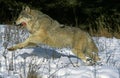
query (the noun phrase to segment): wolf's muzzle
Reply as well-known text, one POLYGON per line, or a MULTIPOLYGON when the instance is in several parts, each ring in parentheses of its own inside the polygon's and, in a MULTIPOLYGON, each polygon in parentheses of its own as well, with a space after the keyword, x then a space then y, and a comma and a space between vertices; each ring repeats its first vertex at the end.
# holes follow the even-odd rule
POLYGON ((16 26, 22 26, 21 22, 20 24, 16 24, 16 22, 12 23, 16 26))
POLYGON ((14 22, 14 25, 17 26, 26 26, 26 24, 27 23, 23 22, 19 24, 16 24, 16 22, 14 22))

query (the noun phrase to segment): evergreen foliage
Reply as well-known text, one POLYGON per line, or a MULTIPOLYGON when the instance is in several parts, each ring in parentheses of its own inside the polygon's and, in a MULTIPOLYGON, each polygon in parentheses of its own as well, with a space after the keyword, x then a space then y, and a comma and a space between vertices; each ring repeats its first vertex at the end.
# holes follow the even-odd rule
POLYGON ((47 14, 58 21, 62 24, 66 24, 71 26, 76 26, 88 31, 89 30, 92 28, 93 29, 98 30, 100 25, 97 25, 99 24, 95 22, 104 22, 104 26, 102 27, 109 28, 111 32, 115 31, 119 31, 118 29, 120 25, 120 6, 120 1, 118 0, 0 0, 0 21, 1 25, 3 22, 4 24, 8 23, 12 23, 15 19, 19 13, 21 9, 21 7, 27 5, 33 8, 40 10, 46 14, 47 14))

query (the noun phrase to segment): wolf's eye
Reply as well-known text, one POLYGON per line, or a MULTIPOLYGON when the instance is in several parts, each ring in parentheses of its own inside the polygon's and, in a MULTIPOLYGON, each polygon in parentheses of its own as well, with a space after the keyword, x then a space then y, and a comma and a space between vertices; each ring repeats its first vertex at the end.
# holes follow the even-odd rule
POLYGON ((24 12, 23 13, 22 11, 20 15, 25 18, 32 18, 32 16, 31 15, 24 12))
POLYGON ((19 19, 24 20, 29 20, 31 18, 26 18, 28 17, 21 15, 23 16, 19 16, 19 19))
POLYGON ((32 16, 28 14, 25 14, 24 17, 27 18, 32 18, 32 16))

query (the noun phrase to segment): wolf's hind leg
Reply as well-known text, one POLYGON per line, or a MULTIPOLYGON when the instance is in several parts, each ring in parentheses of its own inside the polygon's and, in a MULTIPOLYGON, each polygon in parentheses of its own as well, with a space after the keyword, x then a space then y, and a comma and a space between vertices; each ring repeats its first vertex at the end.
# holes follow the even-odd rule
POLYGON ((74 54, 84 62, 86 62, 87 59, 85 55, 82 51, 83 50, 78 49, 74 49, 72 50, 74 54))

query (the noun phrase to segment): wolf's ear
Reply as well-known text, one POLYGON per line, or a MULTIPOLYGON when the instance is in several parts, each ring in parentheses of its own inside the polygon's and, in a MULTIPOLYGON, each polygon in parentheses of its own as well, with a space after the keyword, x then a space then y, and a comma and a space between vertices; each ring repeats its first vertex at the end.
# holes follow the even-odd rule
POLYGON ((26 7, 24 6, 23 5, 22 9, 27 12, 29 13, 31 10, 27 5, 26 7))

